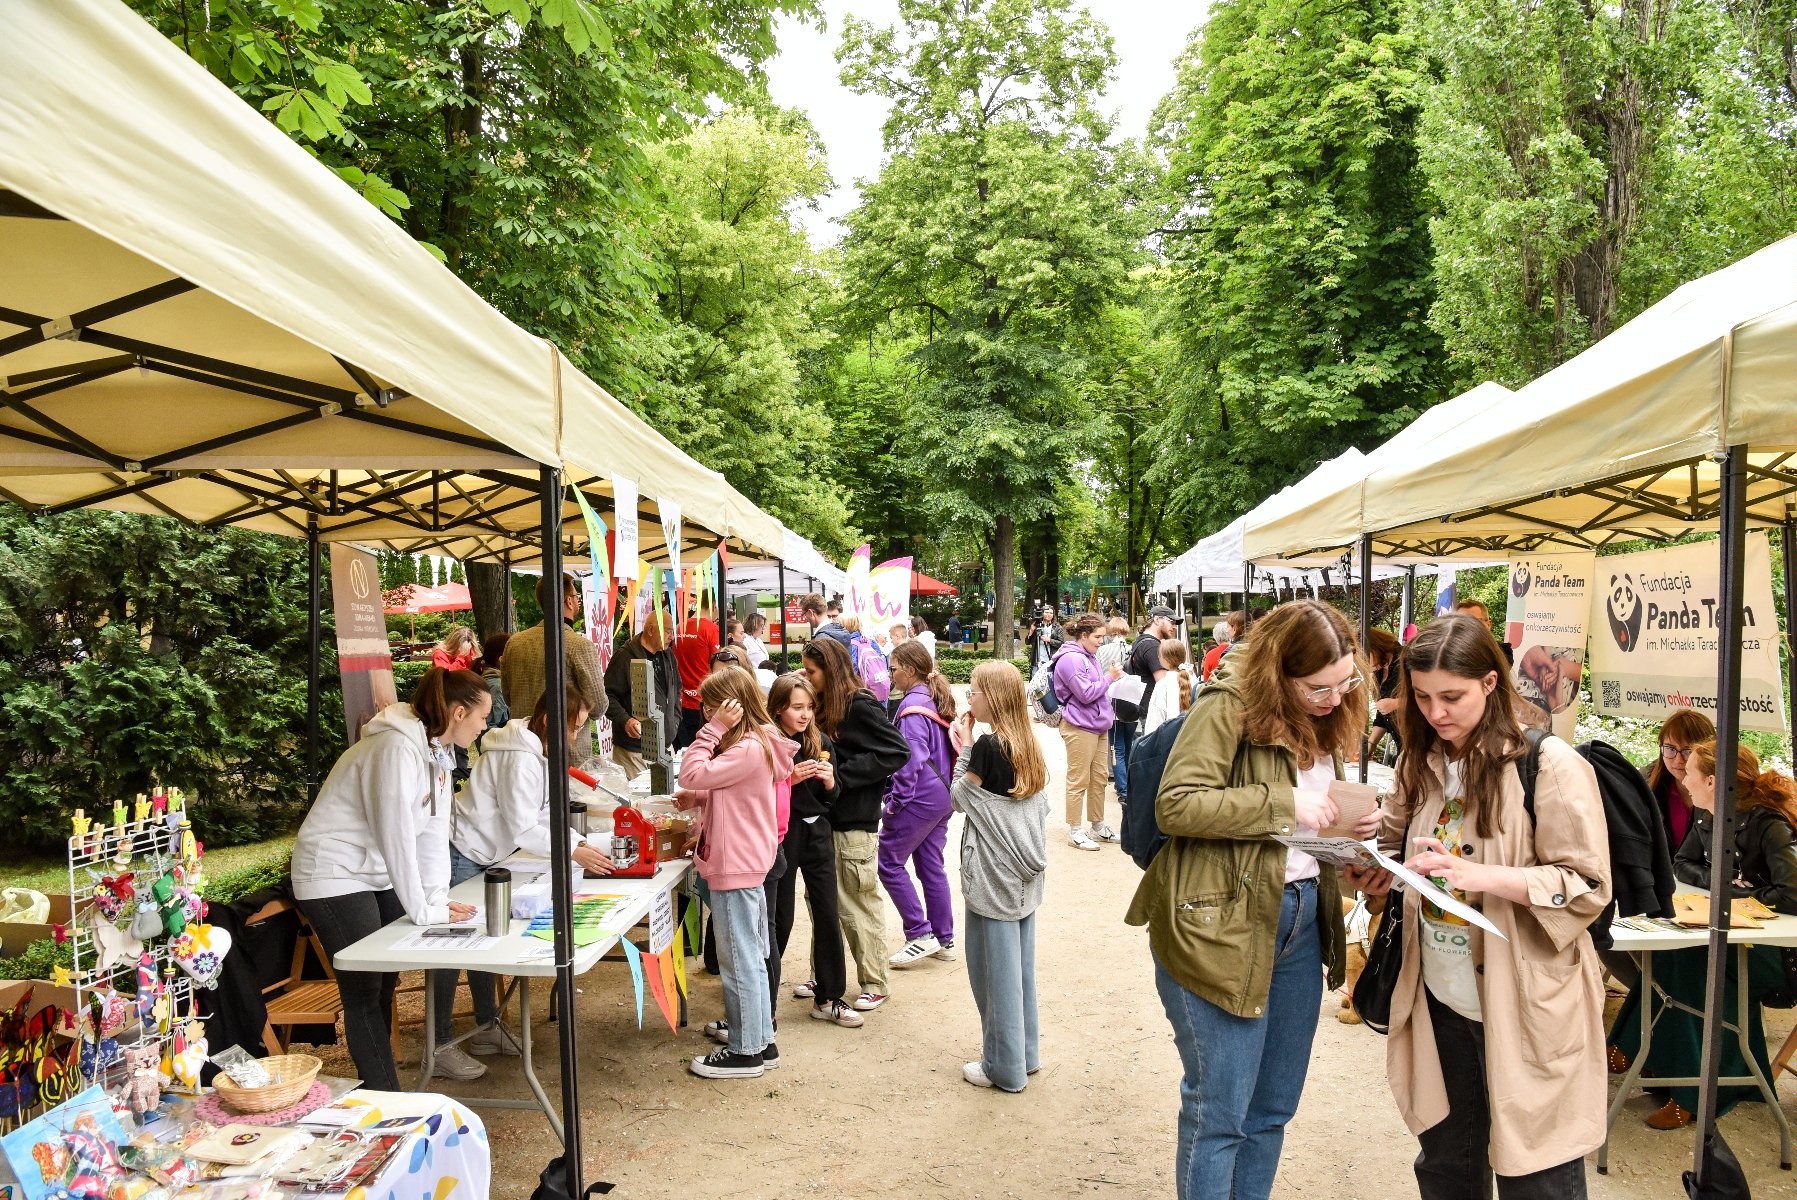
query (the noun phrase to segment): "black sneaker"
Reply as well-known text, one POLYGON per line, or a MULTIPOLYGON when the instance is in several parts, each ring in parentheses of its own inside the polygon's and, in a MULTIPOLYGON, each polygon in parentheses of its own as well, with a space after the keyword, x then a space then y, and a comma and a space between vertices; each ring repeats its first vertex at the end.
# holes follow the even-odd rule
POLYGON ((777 1069, 780 1064, 779 1051, 775 1043, 771 1042, 761 1051, 760 1060, 765 1069, 777 1069))
POLYGON ((732 1053, 727 1046, 719 1048, 708 1055, 694 1058, 689 1063, 689 1071, 697 1076, 710 1079, 755 1078, 763 1074, 766 1067, 762 1055, 748 1055, 732 1053))
POLYGON ((729 1039, 729 1028, 727 1018, 707 1023, 702 1029, 706 1037, 719 1044, 727 1044, 729 1039))

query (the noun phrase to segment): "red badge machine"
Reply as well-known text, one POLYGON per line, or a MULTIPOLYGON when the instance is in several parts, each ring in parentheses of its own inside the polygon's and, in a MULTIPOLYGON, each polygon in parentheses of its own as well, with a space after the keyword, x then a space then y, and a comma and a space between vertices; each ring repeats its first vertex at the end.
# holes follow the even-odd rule
MULTIPOLYGON (((611 853, 614 877, 652 877, 660 863, 687 855, 692 849, 691 820, 683 815, 667 818, 652 818, 625 799, 614 811, 611 853)), ((667 742, 667 725, 656 701, 654 664, 646 659, 631 662, 632 710, 641 725, 641 753, 649 769, 651 795, 666 796, 673 792, 673 765, 667 742)))

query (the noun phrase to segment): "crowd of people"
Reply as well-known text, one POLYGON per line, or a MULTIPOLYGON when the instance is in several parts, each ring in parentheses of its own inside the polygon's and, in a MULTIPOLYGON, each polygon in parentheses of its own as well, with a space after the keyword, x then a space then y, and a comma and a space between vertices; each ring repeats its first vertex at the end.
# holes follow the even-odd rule
MULTIPOLYGON (((1197 663, 1171 608, 1152 607, 1138 626, 1090 612, 1061 622, 1050 609, 1029 632, 1030 678, 1006 661, 980 663, 959 699, 938 670, 927 625, 870 630, 819 595, 800 603, 812 626, 795 672, 772 671, 757 615, 719 627, 703 602, 677 627, 657 613, 597 671, 597 647, 570 633, 567 713, 571 736, 606 713, 617 763, 640 771, 641 729, 629 703, 629 663, 652 661, 661 711, 678 714, 679 804, 700 814, 699 872, 726 1010, 704 1030, 719 1046, 689 1065, 702 1078, 754 1078, 776 1065, 781 974, 802 881, 811 919, 808 977, 790 989, 817 1020, 859 1029, 889 998, 893 971, 964 955, 983 1040, 963 1075, 973 1085, 1021 1092, 1039 1066, 1034 917, 1045 895, 1048 767, 1031 716, 1055 723, 1066 753, 1064 812, 1068 844, 1089 852, 1120 839, 1107 817, 1109 791, 1160 834, 1124 919, 1147 930, 1156 986, 1182 1066, 1175 1169, 1180 1197, 1267 1197, 1304 1085, 1324 989, 1341 987, 1348 959, 1344 911, 1356 896, 1401 924, 1402 962, 1391 991, 1387 1075, 1397 1110, 1418 1141, 1415 1175, 1421 1196, 1583 1197, 1584 1157, 1605 1139, 1606 1072, 1627 1072, 1638 1049, 1640 979, 1626 955, 1600 954, 1590 931, 1615 894, 1604 788, 1581 750, 1541 733, 1542 710, 1519 694, 1504 649, 1484 615, 1463 608, 1398 637, 1380 629, 1365 647, 1337 608, 1307 598, 1224 617, 1197 663), (1395 787, 1354 831, 1481 913, 1504 937, 1491 938, 1375 867, 1335 867, 1275 839, 1330 829, 1340 816, 1335 785, 1367 738, 1396 759, 1395 787), (952 905, 946 839, 959 811, 961 914, 952 905), (1605 973, 1634 990, 1606 1032, 1605 973), (886 899, 902 921, 903 944, 889 948, 886 899)), ((403 915, 422 925, 468 918, 447 889, 519 847, 548 847, 540 627, 478 647, 449 643, 410 701, 384 710, 334 768, 298 837, 294 893, 330 952, 403 915), (466 784, 455 787, 456 750, 484 741, 466 784)), ((1679 880, 1708 884, 1716 765, 1713 725, 1693 711, 1667 719, 1641 789, 1679 880)), ((1797 786, 1739 750, 1736 893, 1797 914, 1797 786)), ((350 1052, 371 1087, 397 1087, 388 1032, 393 977, 340 972, 350 1052)), ((1697 1072, 1702 1022, 1673 1008, 1659 1020, 1647 1071, 1671 1079, 1697 1072)), ((493 1026, 493 980, 471 977, 478 1034, 438 1058, 449 1075, 480 1074, 479 1056, 517 1051, 493 1026)), ((1756 1000, 1797 1001, 1789 958, 1767 948, 1729 985, 1756 1000)), ((1694 949, 1664 956, 1656 982, 1700 1010, 1708 961, 1694 949)), ((1675 1129, 1691 1122, 1691 1089, 1669 1088, 1649 1125, 1675 1129)), ((1761 1073, 1770 1071, 1756 1002, 1747 1043, 1761 1073)), ((573 837, 577 862, 601 874, 608 860, 573 837)), ((573 618, 578 596, 565 580, 563 615, 573 618)), ((438 1005, 438 1037, 449 1037, 449 1004, 438 1005)))

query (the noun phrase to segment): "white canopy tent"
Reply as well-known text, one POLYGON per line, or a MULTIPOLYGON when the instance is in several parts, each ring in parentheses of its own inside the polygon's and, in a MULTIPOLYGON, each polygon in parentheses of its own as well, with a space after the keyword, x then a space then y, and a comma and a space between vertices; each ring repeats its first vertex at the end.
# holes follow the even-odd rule
MULTIPOLYGON (((1244 554, 1243 533, 1249 518, 1246 514, 1205 538, 1170 563, 1157 570, 1153 580, 1153 591, 1164 592, 1179 590, 1195 592, 1233 592, 1241 590, 1249 561, 1244 554)), ((1277 563, 1254 566, 1251 591, 1258 592, 1274 591, 1276 582, 1315 590, 1322 583, 1324 569, 1330 569, 1330 583, 1349 582, 1339 558, 1327 565, 1291 566, 1277 563)), ((1403 568, 1382 565, 1375 568, 1374 579, 1404 576, 1403 568)))

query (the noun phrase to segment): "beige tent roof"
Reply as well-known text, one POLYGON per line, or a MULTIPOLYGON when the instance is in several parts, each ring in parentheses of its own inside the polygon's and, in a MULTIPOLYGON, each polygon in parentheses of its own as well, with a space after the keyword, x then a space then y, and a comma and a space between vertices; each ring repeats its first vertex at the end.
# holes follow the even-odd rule
POLYGON ((1301 481, 1296 501, 1265 505, 1251 514, 1242 535, 1243 551, 1255 561, 1313 559, 1319 555, 1338 554, 1356 545, 1363 534, 1366 478, 1381 468, 1406 462, 1423 446, 1480 414, 1506 403, 1514 393, 1489 380, 1468 391, 1422 412, 1404 429, 1366 455, 1352 460, 1342 459, 1318 469, 1315 480, 1301 481))
POLYGON ((1632 538, 1664 538, 1715 525, 1719 495, 1718 456, 1732 445, 1749 445, 1749 521, 1761 525, 1787 520, 1797 489, 1797 241, 1794 236, 1679 289, 1580 355, 1522 388, 1511 400, 1424 440, 1405 459, 1380 466, 1366 479, 1364 520, 1379 552, 1455 552, 1548 546, 1592 546, 1632 538))
POLYGON ((553 346, 513 325, 344 184, 144 22, 112 0, 13 0, 0 24, 0 356, 0 495, 22 503, 63 507, 95 505, 294 534, 316 520, 324 537, 474 556, 534 552, 536 463, 560 461, 603 510, 609 509, 609 475, 622 473, 639 483, 644 550, 660 545, 656 499, 679 500, 686 523, 781 553, 781 527, 562 360, 553 346))

